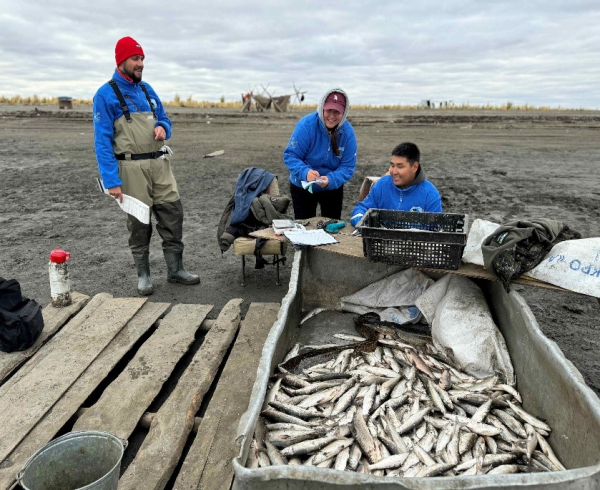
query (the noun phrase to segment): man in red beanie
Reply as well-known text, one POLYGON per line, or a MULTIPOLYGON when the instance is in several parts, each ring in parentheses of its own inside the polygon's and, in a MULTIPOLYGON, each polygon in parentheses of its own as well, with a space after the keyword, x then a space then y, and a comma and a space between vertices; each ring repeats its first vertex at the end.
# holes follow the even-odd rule
MULTIPOLYGON (((158 96, 149 84, 141 82, 145 56, 142 46, 130 37, 124 37, 117 42, 115 49, 116 69, 111 80, 100 87, 93 99, 93 114, 96 157, 103 184, 111 196, 123 203, 123 195, 128 195, 136 198, 149 206, 156 219, 156 228, 162 239, 162 245, 167 267, 167 281, 185 284, 199 284, 200 278, 185 271, 182 263, 183 245, 182 238, 183 210, 176 182, 172 172, 169 158, 173 151, 163 143, 171 137, 171 123, 158 96)), ((129 244, 138 273, 138 292, 142 295, 150 295, 153 291, 150 275, 149 258, 149 246, 153 225, 143 223, 133 216, 127 214, 127 226, 130 233, 129 244)))

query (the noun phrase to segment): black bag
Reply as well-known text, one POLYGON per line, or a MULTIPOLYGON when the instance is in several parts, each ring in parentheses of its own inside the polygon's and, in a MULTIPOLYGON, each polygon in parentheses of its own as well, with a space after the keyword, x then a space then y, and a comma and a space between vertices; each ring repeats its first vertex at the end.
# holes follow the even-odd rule
POLYGON ((0 351, 9 352, 25 350, 33 345, 41 333, 44 325, 41 306, 36 301, 22 297, 20 285, 16 280, 6 280, 0 276, 0 351))

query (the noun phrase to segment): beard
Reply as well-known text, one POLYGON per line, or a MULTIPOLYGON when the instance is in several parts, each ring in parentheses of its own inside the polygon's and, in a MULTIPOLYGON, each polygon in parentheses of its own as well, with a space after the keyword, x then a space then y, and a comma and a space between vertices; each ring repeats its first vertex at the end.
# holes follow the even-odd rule
POLYGON ((125 75, 132 79, 134 83, 139 83, 142 79, 141 73, 140 75, 138 75, 132 71, 127 70, 124 66, 121 71, 125 75))

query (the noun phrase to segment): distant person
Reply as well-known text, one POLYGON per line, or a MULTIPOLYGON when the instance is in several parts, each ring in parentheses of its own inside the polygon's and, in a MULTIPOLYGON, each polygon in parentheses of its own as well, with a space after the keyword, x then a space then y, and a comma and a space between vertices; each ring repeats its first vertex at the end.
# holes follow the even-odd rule
MULTIPOLYGON (((123 203, 123 195, 128 195, 136 198, 149 206, 157 221, 156 228, 162 239, 162 245, 168 271, 167 281, 185 284, 199 284, 200 278, 185 271, 182 262, 184 245, 182 241, 183 209, 169 159, 171 151, 163 142, 171 137, 171 121, 167 116, 158 96, 149 84, 141 82, 145 56, 141 45, 130 37, 124 37, 117 42, 115 49, 116 69, 111 80, 100 87, 93 99, 93 114, 96 157, 103 184, 111 196, 123 203)), ((129 244, 137 270, 139 295, 150 295, 153 291, 150 275, 149 258, 149 247, 152 230, 152 224, 144 224, 134 217, 127 214, 127 226, 130 233, 129 244)))
POLYGON ((414 143, 407 142, 400 144, 393 149, 390 163, 389 172, 374 184, 366 198, 358 203, 352 211, 350 222, 355 227, 368 209, 384 209, 419 212, 442 212, 441 199, 439 192, 433 184, 426 179, 425 172, 420 163, 420 151, 414 143))
POLYGON ((318 106, 317 111, 302 118, 296 125, 283 156, 284 163, 290 172, 290 187, 295 219, 307 219, 317 216, 317 206, 320 205, 321 216, 340 220, 343 202, 343 187, 353 175, 355 170, 357 145, 353 128, 346 119, 349 108, 348 97, 344 91, 336 88, 325 93, 318 106), (315 183, 308 188, 303 188, 302 181, 315 183))

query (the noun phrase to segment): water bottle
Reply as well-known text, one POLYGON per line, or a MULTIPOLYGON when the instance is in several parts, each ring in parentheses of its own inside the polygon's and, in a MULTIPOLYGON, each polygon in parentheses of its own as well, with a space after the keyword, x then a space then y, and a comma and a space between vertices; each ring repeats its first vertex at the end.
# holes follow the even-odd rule
POLYGON ((49 271, 52 305, 56 307, 63 307, 68 305, 72 302, 70 290, 70 282, 67 261, 71 256, 70 254, 61 249, 55 249, 50 253, 49 271))

